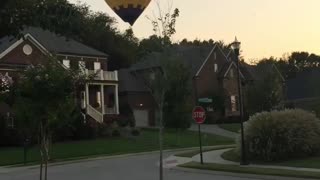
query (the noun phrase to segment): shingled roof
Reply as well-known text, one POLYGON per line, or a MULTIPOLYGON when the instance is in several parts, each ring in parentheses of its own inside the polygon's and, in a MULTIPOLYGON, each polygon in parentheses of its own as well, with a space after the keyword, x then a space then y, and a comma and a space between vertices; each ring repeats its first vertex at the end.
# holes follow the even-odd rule
MULTIPOLYGON (((21 33, 25 35, 29 34, 48 51, 51 53, 56 54, 82 55, 83 56, 105 57, 109 56, 108 55, 104 53, 83 44, 74 40, 66 38, 66 37, 58 35, 50 31, 41 29, 42 28, 29 27, 21 33)), ((13 37, 8 37, 8 36, 0 39, 0 54, 7 49, 13 44, 18 41, 18 39, 13 37)))
MULTIPOLYGON (((191 71, 192 76, 194 76, 200 68, 203 63, 208 55, 212 49, 212 47, 205 46, 207 47, 191 46, 183 47, 179 46, 181 47, 174 47, 170 49, 167 53, 177 56, 176 60, 181 60, 181 62, 185 64, 188 69, 189 67, 190 73, 191 71)), ((131 70, 135 71, 152 68, 159 67, 161 66, 161 53, 158 52, 154 52, 145 57, 144 59, 139 62, 135 64, 130 68, 131 70)))

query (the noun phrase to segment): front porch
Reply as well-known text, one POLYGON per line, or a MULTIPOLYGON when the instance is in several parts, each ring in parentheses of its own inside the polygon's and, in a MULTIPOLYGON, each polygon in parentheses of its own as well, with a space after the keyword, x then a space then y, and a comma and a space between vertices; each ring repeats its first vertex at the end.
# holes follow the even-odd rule
POLYGON ((88 82, 90 83, 86 83, 85 90, 85 102, 81 102, 83 103, 83 109, 86 109, 86 113, 98 122, 103 124, 105 115, 118 115, 119 113, 119 109, 118 88, 118 84, 114 83, 104 83, 100 82, 94 83, 88 82))

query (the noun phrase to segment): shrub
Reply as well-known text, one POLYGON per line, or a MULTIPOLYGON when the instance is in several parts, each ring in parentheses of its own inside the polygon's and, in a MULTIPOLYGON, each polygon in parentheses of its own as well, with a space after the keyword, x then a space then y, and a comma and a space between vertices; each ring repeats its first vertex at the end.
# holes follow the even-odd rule
POLYGON ((117 129, 113 129, 112 132, 112 136, 115 137, 120 137, 121 135, 120 131, 117 129))
POLYGON ((140 135, 140 131, 137 129, 133 129, 131 132, 132 136, 139 136, 140 135))
MULTIPOLYGON (((293 110, 275 111, 258 113, 251 117, 248 122, 245 123, 245 139, 250 157, 256 160, 272 161, 279 160, 283 160, 299 156, 308 156, 318 152, 320 148, 320 122, 315 115, 306 111, 298 109, 293 110)), ((238 144, 237 148, 239 153, 240 147, 240 138, 238 138, 238 144)))

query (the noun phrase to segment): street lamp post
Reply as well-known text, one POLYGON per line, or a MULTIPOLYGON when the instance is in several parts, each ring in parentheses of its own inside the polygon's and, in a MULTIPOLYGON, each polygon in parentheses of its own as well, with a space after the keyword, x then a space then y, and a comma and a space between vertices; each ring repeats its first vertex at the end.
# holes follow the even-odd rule
POLYGON ((237 68, 237 72, 238 80, 237 78, 238 88, 238 101, 240 113, 241 132, 241 160, 240 165, 247 165, 249 164, 246 157, 246 151, 244 135, 244 112, 242 94, 242 88, 241 79, 240 74, 241 76, 240 69, 240 62, 239 58, 240 52, 240 48, 241 42, 238 41, 236 37, 235 40, 232 44, 232 49, 233 49, 236 56, 237 68))

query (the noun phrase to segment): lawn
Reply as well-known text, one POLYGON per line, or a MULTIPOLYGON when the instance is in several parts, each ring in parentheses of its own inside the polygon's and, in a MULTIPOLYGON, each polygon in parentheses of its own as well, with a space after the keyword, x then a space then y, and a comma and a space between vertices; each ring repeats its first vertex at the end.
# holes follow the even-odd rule
POLYGON ((293 177, 308 178, 312 178, 319 179, 320 177, 320 172, 300 171, 289 170, 281 169, 282 170, 276 169, 266 168, 246 167, 242 167, 238 165, 230 165, 220 164, 206 163, 203 165, 199 164, 201 163, 192 162, 179 166, 181 167, 197 169, 206 170, 221 171, 239 173, 253 174, 266 175, 280 176, 293 177))
POLYGON ((220 124, 218 125, 219 127, 228 131, 235 132, 235 133, 239 133, 240 129, 240 124, 236 123, 238 124, 220 124))
MULTIPOLYGON (((269 165, 282 166, 296 167, 307 168, 313 168, 320 169, 320 155, 318 155, 313 157, 297 158, 289 160, 282 161, 269 163, 256 161, 252 162, 255 164, 269 165)), ((227 160, 231 161, 238 162, 240 161, 240 157, 234 151, 233 149, 222 154, 222 157, 227 160)))
MULTIPOLYGON (((87 157, 105 156, 143 152, 158 150, 158 130, 143 129, 140 136, 133 138, 104 138, 92 140, 87 140, 71 142, 66 142, 53 144, 52 148, 51 157, 52 161, 61 161, 71 159, 79 159, 87 157)), ((197 132, 185 131, 178 134, 172 130, 166 130, 164 136, 164 143, 165 149, 170 149, 192 147, 198 146, 198 136, 197 132)), ((23 164, 23 148, 0 148, 0 166, 6 165, 23 164)), ((232 144, 235 142, 231 139, 219 136, 208 134, 203 134, 203 142, 204 146, 232 144)), ((39 151, 37 147, 32 147, 28 152, 27 162, 32 163, 39 161, 39 151)))

